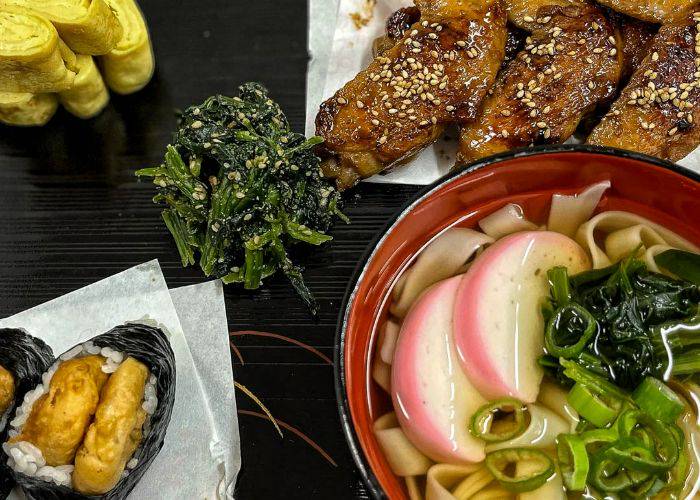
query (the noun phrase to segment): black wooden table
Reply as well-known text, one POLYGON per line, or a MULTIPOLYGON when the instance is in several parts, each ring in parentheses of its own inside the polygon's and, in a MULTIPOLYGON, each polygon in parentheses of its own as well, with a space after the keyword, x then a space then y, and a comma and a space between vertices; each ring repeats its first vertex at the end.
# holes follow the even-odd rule
MULTIPOLYGON (((264 83, 285 110, 295 131, 304 129, 307 24, 305 0, 178 0, 141 0, 154 39, 157 67, 155 79, 144 91, 130 97, 114 97, 107 110, 94 120, 80 121, 61 111, 44 129, 0 128, 0 316, 4 317, 36 305, 153 258, 158 258, 171 288, 199 282, 203 279, 196 268, 181 269, 176 249, 151 199, 153 186, 135 181, 135 169, 158 164, 175 126, 174 110, 200 101, 214 93, 232 93, 239 84, 250 79, 264 83)), ((231 337, 244 362, 232 352, 235 378, 256 393, 277 418, 304 433, 328 453, 336 467, 290 430, 281 439, 269 423, 250 413, 260 410, 239 392, 238 401, 243 467, 237 486, 238 499, 296 498, 364 498, 366 494, 339 427, 331 366, 314 354, 276 338, 242 335, 231 337)), ((322 306, 319 322, 314 322, 283 278, 271 279, 262 290, 252 293, 228 286, 226 300, 230 330, 271 332, 305 342, 332 359, 336 321, 345 287, 364 249, 394 211, 417 189, 413 187, 362 185, 349 194, 347 212, 353 222, 351 226, 337 225, 332 233, 336 241, 306 259, 306 278, 322 306)))

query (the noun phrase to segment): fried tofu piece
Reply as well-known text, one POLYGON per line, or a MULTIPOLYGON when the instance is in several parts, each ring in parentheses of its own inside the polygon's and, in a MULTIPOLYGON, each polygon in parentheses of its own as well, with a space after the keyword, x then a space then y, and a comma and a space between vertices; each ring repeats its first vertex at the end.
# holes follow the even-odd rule
POLYGON ((495 79, 504 54, 506 34, 506 15, 500 0, 488 2, 457 0, 425 0, 415 3, 421 12, 421 19, 392 47, 380 56, 322 105, 316 119, 317 134, 325 139, 324 173, 336 179, 340 188, 349 187, 362 178, 370 176, 403 162, 436 140, 447 124, 466 121, 474 118, 482 101, 495 79))
POLYGON ((99 402, 100 392, 108 377, 101 369, 106 358, 96 355, 91 355, 62 362, 54 374, 49 385, 49 392, 34 403, 31 413, 18 436, 10 439, 9 443, 25 441, 32 443, 41 450, 47 465, 54 466, 72 464, 76 453, 99 402))
POLYGON ((4 414, 11 405, 14 399, 15 391, 15 382, 12 373, 2 366, 0 366, 0 416, 4 414))
POLYGON ((596 0, 601 4, 625 15, 652 23, 666 23, 671 21, 680 14, 687 12, 694 7, 698 5, 698 0, 596 0))
POLYGON ((75 469, 73 475, 73 486, 78 492, 88 495, 100 495, 112 489, 120 479, 127 463, 142 440, 142 427, 147 414, 141 407, 144 396, 145 385, 150 374, 146 365, 129 356, 111 376, 104 387, 99 405, 95 413, 94 421, 89 427, 75 458, 75 469))
POLYGON ((614 147, 636 151, 673 161, 682 159, 700 144, 700 129, 696 124, 700 117, 700 37, 700 14, 688 13, 671 24, 663 25, 654 39, 649 53, 600 124, 595 128, 588 139, 588 144, 614 147))
POLYGON ((489 155, 529 145, 563 142, 572 135, 580 121, 600 103, 614 95, 620 76, 622 64, 620 46, 614 27, 599 8, 590 4, 582 3, 562 7, 558 5, 541 7, 534 18, 527 17, 526 26, 531 35, 527 38, 525 47, 501 74, 489 97, 485 101, 476 119, 461 127, 458 162, 470 162, 489 155))

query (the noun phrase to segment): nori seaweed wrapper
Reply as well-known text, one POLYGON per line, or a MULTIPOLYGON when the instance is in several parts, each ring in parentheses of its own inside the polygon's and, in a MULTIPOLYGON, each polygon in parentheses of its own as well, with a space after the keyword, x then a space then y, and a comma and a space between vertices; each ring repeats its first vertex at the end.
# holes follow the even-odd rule
MULTIPOLYGON (((55 359, 51 348, 43 341, 30 335, 22 330, 2 328, 0 332, 0 364, 14 376, 15 390, 14 400, 7 411, 4 419, 4 425, 0 432, 0 443, 4 443, 7 439, 9 424, 13 417, 18 403, 22 402, 25 394, 36 387, 42 381, 42 375, 53 363, 55 359)), ((5 499, 15 484, 11 469, 6 465, 7 459, 4 453, 0 453, 0 498, 5 499)))
MULTIPOLYGON (((158 328, 139 324, 127 324, 114 328, 106 333, 90 339, 96 346, 107 347, 133 357, 146 365, 157 380, 156 389, 158 404, 154 414, 150 418, 150 431, 132 457, 138 460, 136 467, 128 471, 128 475, 121 478, 114 488, 102 495, 83 495, 69 488, 54 484, 13 471, 15 479, 22 488, 28 499, 45 500, 72 499, 103 499, 110 500, 125 499, 145 473, 163 446, 175 399, 176 371, 174 354, 165 333, 158 328)), ((153 496, 157 498, 157 493, 152 491, 153 496)))

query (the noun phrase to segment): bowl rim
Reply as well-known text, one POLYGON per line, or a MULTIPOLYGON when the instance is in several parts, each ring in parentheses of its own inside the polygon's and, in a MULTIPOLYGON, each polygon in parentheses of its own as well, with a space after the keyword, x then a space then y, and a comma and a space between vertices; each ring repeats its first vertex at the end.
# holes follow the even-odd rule
POLYGON ((577 144, 558 144, 516 149, 490 156, 467 165, 463 168, 449 173, 421 189, 406 202, 394 213, 368 245, 354 269, 342 301, 337 323, 334 347, 334 383, 336 395, 336 403, 339 414, 341 426, 352 457, 366 487, 373 498, 380 499, 388 498, 366 459, 353 424, 347 394, 347 388, 345 372, 345 341, 350 305, 355 299, 358 287, 364 276, 368 261, 374 257, 377 249, 399 221, 405 218, 413 208, 446 184, 458 178, 467 176, 488 166, 511 159, 560 153, 584 153, 627 158, 639 161, 669 170, 700 183, 700 174, 672 162, 637 152, 609 147, 577 144))

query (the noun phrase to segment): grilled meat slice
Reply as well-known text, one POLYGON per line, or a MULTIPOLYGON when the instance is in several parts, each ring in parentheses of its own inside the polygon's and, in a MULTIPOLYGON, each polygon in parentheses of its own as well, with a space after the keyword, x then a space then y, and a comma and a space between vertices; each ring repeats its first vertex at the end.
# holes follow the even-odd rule
POLYGON ((505 52, 505 56, 501 66, 503 70, 509 62, 516 58, 518 53, 523 49, 528 33, 520 28, 511 23, 508 23, 507 28, 508 28, 505 52))
POLYGON ((626 16, 618 16, 618 27, 622 40, 623 62, 623 66, 621 82, 625 84, 628 82, 632 75, 640 66, 643 60, 648 54, 653 39, 658 30, 658 26, 626 16))
POLYGON ((616 11, 638 19, 653 23, 666 23, 671 21, 680 14, 688 11, 699 4, 698 0, 596 0, 601 4, 616 11))
POLYGON ((529 31, 532 27, 532 21, 538 18, 539 9, 543 7, 557 6, 566 7, 575 4, 583 3, 584 0, 506 0, 506 6, 508 13, 508 17, 509 21, 518 27, 529 31))
POLYGON ((621 66, 620 42, 612 25, 599 8, 591 4, 581 3, 563 7, 558 5, 541 7, 534 18, 527 17, 526 25, 531 34, 526 41, 527 45, 500 75, 491 95, 486 99, 478 117, 461 128, 459 161, 468 162, 493 154, 519 147, 537 144, 562 142, 572 135, 582 118, 594 109, 598 103, 613 96, 620 76, 621 66))
MULTIPOLYGON (((386 33, 376 39, 373 44, 372 51, 373 57, 377 57, 383 54, 396 44, 397 40, 403 37, 406 31, 416 22, 420 19, 420 11, 415 7, 405 7, 394 12, 389 18, 386 24, 386 33)), ((505 56, 500 67, 504 69, 508 62, 515 58, 523 47, 527 33, 526 31, 509 22, 507 25, 507 33, 505 47, 505 56)))
POLYGON ((503 57, 506 34, 506 13, 500 0, 489 2, 458 0, 420 0, 415 5, 421 9, 421 20, 413 25, 396 44, 382 55, 374 59, 370 65, 323 104, 316 118, 317 134, 324 138, 325 153, 329 156, 323 167, 326 174, 337 179, 339 187, 343 188, 402 162, 436 140, 447 124, 466 121, 475 117, 479 106, 494 81, 503 57))
POLYGON ((649 53, 600 124, 592 132, 588 140, 589 144, 608 146, 641 152, 673 161, 680 160, 700 144, 700 128, 696 124, 700 117, 700 37, 700 14, 686 13, 671 24, 663 25, 654 39, 649 53))
POLYGON ((373 57, 377 57, 383 54, 392 47, 402 38, 407 30, 420 19, 420 12, 416 6, 399 9, 392 14, 387 21, 386 26, 386 34, 376 39, 373 45, 373 57))
MULTIPOLYGON (((420 11, 415 7, 405 7, 394 12, 389 18, 386 24, 386 33, 378 38, 374 41, 372 50, 373 58, 383 54, 396 44, 396 43, 412 25, 420 19, 420 11)), ((514 59, 523 47, 527 33, 526 31, 509 22, 507 25, 507 34, 505 46, 505 56, 502 62, 501 68, 504 68, 510 60, 514 59)))
POLYGON ((399 9, 391 15, 387 21, 386 26, 387 34, 392 40, 396 41, 402 38, 407 30, 414 24, 420 20, 421 14, 420 10, 414 6, 399 9))
MULTIPOLYGON (((616 98, 628 82, 634 72, 641 64, 648 51, 659 26, 642 21, 608 10, 607 14, 616 27, 622 42, 622 71, 615 97, 616 98)), ((598 105, 595 110, 584 118, 579 125, 574 136, 584 141, 609 110, 614 101, 605 101, 598 105)))

